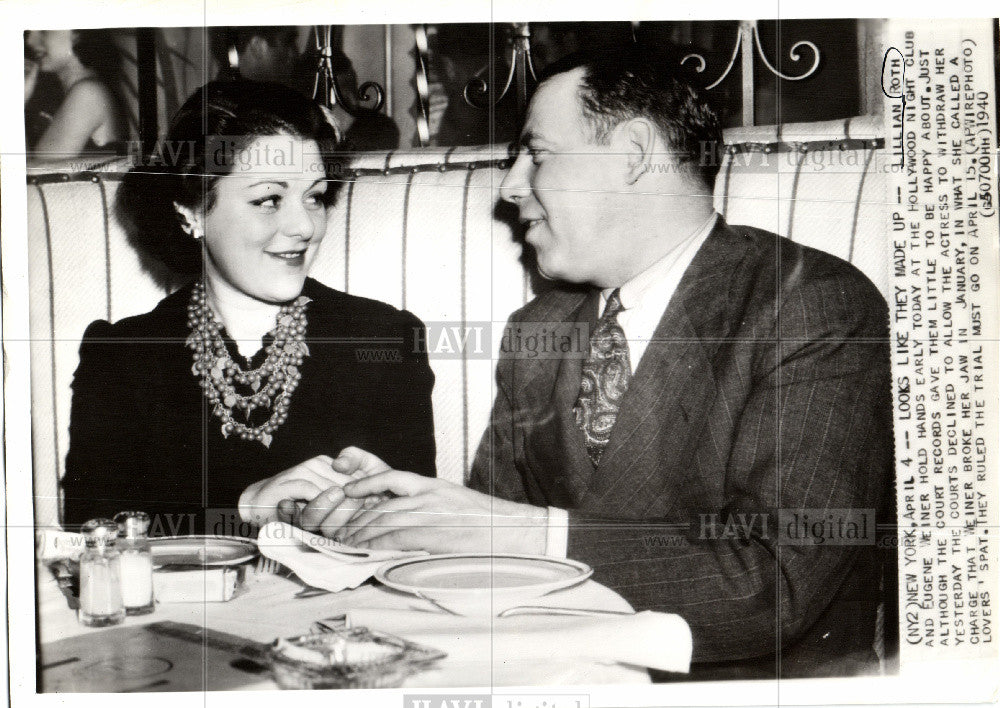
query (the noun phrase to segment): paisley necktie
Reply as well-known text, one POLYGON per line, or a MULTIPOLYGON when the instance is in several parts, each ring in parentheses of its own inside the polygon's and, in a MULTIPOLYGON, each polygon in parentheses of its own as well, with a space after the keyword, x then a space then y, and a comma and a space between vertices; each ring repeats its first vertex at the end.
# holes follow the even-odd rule
POLYGON ((615 289, 608 298, 605 309, 597 324, 591 337, 588 357, 583 364, 580 390, 574 409, 576 424, 585 434, 587 452, 594 465, 598 465, 617 417, 622 399, 629 385, 631 374, 628 345, 624 332, 617 320, 617 314, 623 310, 619 290, 615 289))

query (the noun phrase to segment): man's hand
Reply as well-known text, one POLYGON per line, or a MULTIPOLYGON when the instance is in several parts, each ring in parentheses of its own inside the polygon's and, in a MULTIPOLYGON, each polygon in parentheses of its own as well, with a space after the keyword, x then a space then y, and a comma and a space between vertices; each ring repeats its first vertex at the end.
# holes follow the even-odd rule
POLYGON ((334 487, 338 490, 346 483, 352 480, 350 476, 334 469, 332 458, 326 455, 319 455, 271 477, 257 482, 247 487, 241 495, 239 501, 239 510, 241 518, 258 526, 262 526, 274 520, 290 521, 285 508, 285 513, 279 513, 279 504, 284 500, 307 502, 314 500, 321 495, 326 496, 334 487))
POLYGON ((434 553, 482 552, 544 554, 547 528, 547 509, 495 498, 440 479, 428 478, 409 472, 389 470, 346 484, 342 490, 347 497, 355 499, 388 494, 395 495, 352 518, 334 537, 348 544, 371 549, 424 550, 434 553))
POLYGON ((345 497, 341 487, 348 482, 390 470, 389 466, 375 455, 357 447, 346 447, 330 464, 337 481, 304 504, 289 498, 279 503, 279 518, 309 531, 331 536, 342 527, 359 511, 372 507, 385 498, 377 496, 362 499, 345 497))

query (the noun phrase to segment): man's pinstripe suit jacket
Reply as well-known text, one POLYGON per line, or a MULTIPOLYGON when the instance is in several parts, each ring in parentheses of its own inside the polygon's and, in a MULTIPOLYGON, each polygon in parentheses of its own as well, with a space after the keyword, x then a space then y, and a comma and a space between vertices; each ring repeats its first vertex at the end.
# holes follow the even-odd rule
MULTIPOLYGON (((756 228, 727 225, 720 219, 684 275, 636 371, 599 466, 592 466, 572 413, 580 382, 582 356, 501 352, 495 408, 471 470, 470 486, 509 500, 569 509, 568 556, 594 566, 596 579, 618 591, 637 608, 679 613, 692 626, 695 663, 737 676, 774 674, 777 655, 782 676, 852 673, 870 666, 881 569, 881 557, 873 545, 794 545, 779 539, 778 510, 881 509, 892 491, 892 440, 887 307, 877 288, 849 263, 756 228), (726 533, 725 521, 750 522, 752 533, 726 533)), ((597 293, 556 289, 543 294, 512 315, 509 326, 522 337, 573 337, 573 328, 597 321, 597 293)))

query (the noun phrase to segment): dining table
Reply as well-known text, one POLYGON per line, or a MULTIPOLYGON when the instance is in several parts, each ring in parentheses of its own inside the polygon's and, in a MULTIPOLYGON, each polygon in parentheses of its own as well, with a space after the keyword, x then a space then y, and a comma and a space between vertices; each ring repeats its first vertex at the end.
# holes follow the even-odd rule
MULTIPOLYGON (((151 614, 127 617, 122 625, 96 629, 81 625, 67 595, 47 567, 40 565, 37 574, 38 692, 135 692, 275 689, 276 685, 260 650, 276 640, 315 632, 318 625, 345 621, 444 652, 447 656, 407 677, 402 688, 491 687, 650 683, 649 673, 641 666, 579 655, 572 647, 581 628, 592 635, 602 627, 591 617, 538 614, 507 617, 459 616, 419 597, 385 587, 373 579, 341 592, 312 592, 290 572, 262 572, 252 562, 240 567, 241 581, 235 596, 227 602, 158 602, 151 614)), ((632 607, 614 591, 591 579, 543 597, 538 603, 550 607, 586 608, 628 614, 632 607)))

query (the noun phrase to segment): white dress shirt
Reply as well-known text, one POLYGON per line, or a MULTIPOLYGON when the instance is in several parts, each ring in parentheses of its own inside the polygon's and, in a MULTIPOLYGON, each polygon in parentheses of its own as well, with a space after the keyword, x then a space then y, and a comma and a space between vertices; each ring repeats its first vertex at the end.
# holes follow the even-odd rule
MULTIPOLYGON (((629 347, 630 368, 634 374, 663 315, 686 270, 716 224, 718 214, 713 212, 703 225, 694 231, 662 258, 621 286, 619 294, 624 309, 618 314, 617 319, 625 334, 629 347)), ((546 555, 565 559, 568 543, 568 511, 549 506, 546 542, 546 555)), ((607 299, 615 289, 610 288, 601 292, 598 305, 598 318, 603 313, 607 299)))

